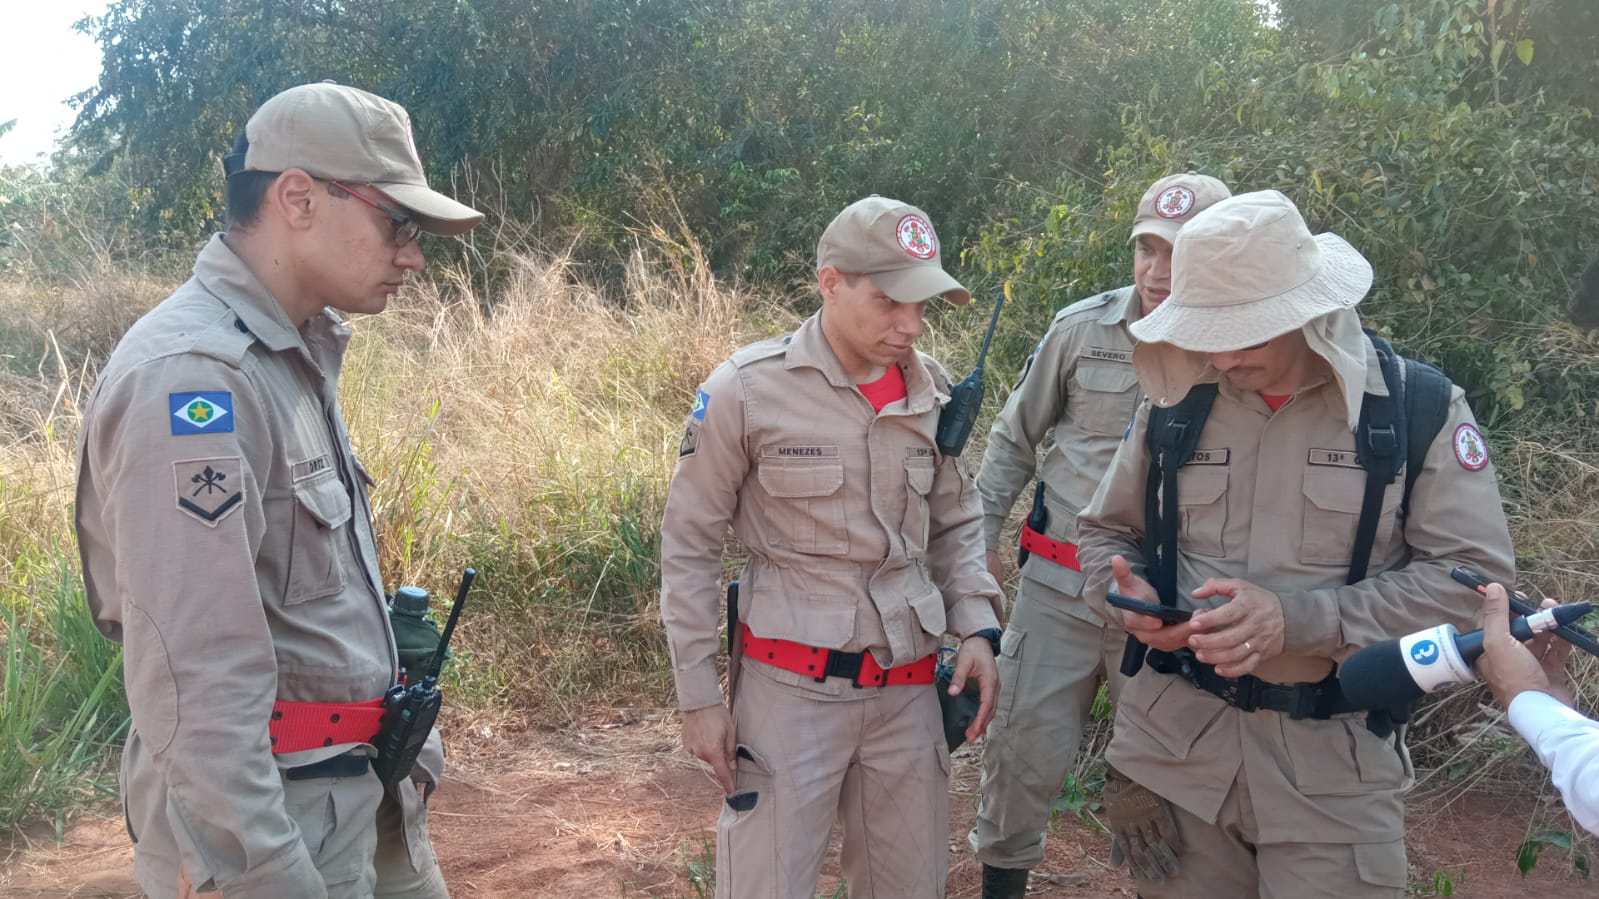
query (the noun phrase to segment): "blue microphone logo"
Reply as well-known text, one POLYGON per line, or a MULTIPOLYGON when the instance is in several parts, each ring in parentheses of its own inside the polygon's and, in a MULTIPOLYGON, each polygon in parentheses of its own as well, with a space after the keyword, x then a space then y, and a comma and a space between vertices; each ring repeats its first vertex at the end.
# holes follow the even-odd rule
POLYGON ((1439 650, 1437 644, 1430 640, 1422 640, 1411 646, 1410 655, 1413 661, 1421 665, 1431 665, 1439 659, 1439 650))

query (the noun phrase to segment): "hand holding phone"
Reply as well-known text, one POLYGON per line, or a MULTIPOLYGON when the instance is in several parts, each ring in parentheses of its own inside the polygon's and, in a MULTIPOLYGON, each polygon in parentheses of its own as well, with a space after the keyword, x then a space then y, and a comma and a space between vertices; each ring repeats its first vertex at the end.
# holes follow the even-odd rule
POLYGON ((1157 618, 1169 625, 1188 621, 1192 614, 1191 610, 1165 606, 1130 597, 1112 591, 1107 593, 1107 601, 1111 606, 1136 613, 1157 618))

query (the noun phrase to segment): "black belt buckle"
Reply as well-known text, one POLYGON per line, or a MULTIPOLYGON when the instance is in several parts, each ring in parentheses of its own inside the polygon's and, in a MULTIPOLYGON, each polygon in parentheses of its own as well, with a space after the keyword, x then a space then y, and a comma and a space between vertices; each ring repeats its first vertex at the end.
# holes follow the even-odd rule
POLYGON ((289 780, 304 780, 359 777, 365 775, 370 768, 371 760, 366 754, 358 752, 348 752, 319 762, 287 769, 283 775, 289 780))
POLYGON ((1287 713, 1291 720, 1316 719, 1323 719, 1330 716, 1322 713, 1321 704, 1322 689, 1316 684, 1302 683, 1291 686, 1292 698, 1287 713))
POLYGON ((862 686, 859 680, 864 660, 864 652, 846 652, 830 649, 822 674, 814 679, 818 682, 824 682, 829 677, 847 677, 857 689, 862 686))
POLYGON ((1225 679, 1226 686, 1220 698, 1241 711, 1252 712, 1259 709, 1263 691, 1263 682, 1252 675, 1245 675, 1236 679, 1225 679))

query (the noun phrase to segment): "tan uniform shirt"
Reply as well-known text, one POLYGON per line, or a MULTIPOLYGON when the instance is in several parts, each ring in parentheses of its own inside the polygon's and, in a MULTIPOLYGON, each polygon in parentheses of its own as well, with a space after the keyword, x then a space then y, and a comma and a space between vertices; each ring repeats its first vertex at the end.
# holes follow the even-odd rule
POLYGON ((180 865, 197 886, 212 880, 228 898, 321 894, 323 882, 285 809, 279 770, 349 751, 350 744, 273 756, 267 727, 274 700, 345 702, 379 698, 396 677, 397 661, 382 593, 364 471, 352 453, 335 390, 349 330, 327 311, 296 330, 277 302, 218 236, 199 255, 192 278, 131 328, 109 358, 87 406, 79 439, 76 523, 90 610, 103 634, 124 644, 126 686, 133 720, 124 760, 124 792, 132 835, 145 853, 176 853, 148 864, 180 865))
MULTIPOLYGON (((901 365, 908 395, 876 413, 837 360, 820 329, 820 312, 789 335, 743 347, 708 376, 688 421, 663 520, 661 603, 681 709, 687 711, 722 703, 715 664, 722 547, 730 524, 749 552, 740 583, 740 615, 756 635, 846 651, 870 650, 884 666, 905 664, 932 653, 946 631, 961 637, 998 625, 989 602, 999 590, 984 568, 978 496, 959 460, 936 451, 934 437, 939 410, 948 401, 948 381, 935 362, 921 353, 901 365)), ((859 691, 841 678, 816 685, 811 678, 774 669, 774 677, 845 698, 859 691)))
MULTIPOLYGON (((1058 313, 1023 369, 1021 379, 994 420, 976 482, 984 507, 983 530, 986 547, 999 549, 1001 527, 1037 470, 1045 485, 1045 499, 1050 515, 1045 534, 1055 540, 1077 543, 1077 515, 1087 505, 1117 449, 1142 396, 1131 362, 1134 341, 1127 326, 1139 317, 1139 301, 1132 286, 1071 304, 1058 313), (1042 466, 1038 464, 1037 447, 1044 446, 1042 466)), ((1081 596, 1084 578, 1079 572, 1036 556, 1023 567, 1021 574, 1071 596, 1081 596)), ((1082 614, 1101 624, 1094 612, 1084 608, 1082 614)))
MULTIPOLYGON (((1470 630, 1481 600, 1448 575, 1455 565, 1469 565, 1493 580, 1512 581, 1513 554, 1492 465, 1470 471, 1455 454, 1460 428, 1475 425, 1461 390, 1454 388, 1450 410, 1411 492, 1408 520, 1398 516, 1406 478, 1402 472, 1385 494, 1367 579, 1345 586, 1365 481, 1342 396, 1330 376, 1300 391, 1274 414, 1257 393, 1239 393, 1222 383, 1194 458, 1179 470, 1178 600, 1185 607, 1196 605, 1188 594, 1208 578, 1244 578, 1280 596, 1286 627, 1284 654, 1261 664, 1254 674, 1278 684, 1318 680, 1357 648, 1445 622, 1470 630)), ((1261 832, 1276 842, 1381 842, 1403 836, 1397 790, 1405 774, 1399 756, 1365 729, 1362 717, 1292 721, 1276 712, 1241 712, 1178 678, 1146 669, 1124 687, 1109 759, 1136 781, 1211 822, 1237 775, 1247 779, 1261 832)), ((1079 525, 1088 599, 1103 611, 1112 554, 1122 554, 1142 572, 1148 407, 1146 402, 1079 525)), ((1387 394, 1374 350, 1366 345, 1364 370, 1345 373, 1371 393, 1387 394)))

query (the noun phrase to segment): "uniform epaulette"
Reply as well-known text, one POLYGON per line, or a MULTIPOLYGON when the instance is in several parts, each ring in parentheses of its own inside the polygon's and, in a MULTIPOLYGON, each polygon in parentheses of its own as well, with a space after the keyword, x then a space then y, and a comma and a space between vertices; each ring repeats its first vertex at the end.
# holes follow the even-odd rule
POLYGON ((1127 287, 1109 291, 1071 303, 1056 313, 1052 321, 1052 325, 1061 324, 1070 318, 1075 318, 1091 312, 1098 312, 1117 299, 1117 295, 1127 287))
POLYGON ((212 357, 224 362, 235 368, 241 368, 257 338, 230 309, 223 307, 216 319, 195 335, 192 344, 187 348, 188 352, 212 357))
POLYGON ((728 360, 738 369, 756 361, 782 355, 787 351, 792 336, 791 332, 744 346, 732 353, 728 360))

